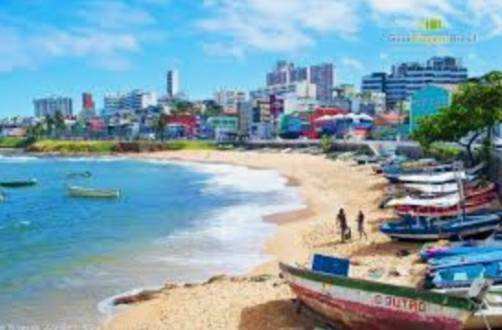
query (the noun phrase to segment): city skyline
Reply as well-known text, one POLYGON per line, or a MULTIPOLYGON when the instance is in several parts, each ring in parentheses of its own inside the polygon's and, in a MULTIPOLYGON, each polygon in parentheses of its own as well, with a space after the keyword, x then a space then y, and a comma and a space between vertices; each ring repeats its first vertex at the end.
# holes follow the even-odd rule
POLYGON ((336 83, 352 83, 359 87, 362 77, 375 71, 389 72, 392 64, 405 61, 424 61, 435 55, 459 56, 472 77, 501 67, 501 58, 492 56, 500 51, 502 5, 496 1, 467 0, 461 7, 454 6, 454 1, 403 1, 397 4, 381 0, 353 1, 277 1, 272 4, 261 0, 249 0, 236 3, 215 0, 178 2, 163 0, 81 1, 64 4, 53 0, 7 1, 0 7, 0 89, 0 117, 32 114, 33 99, 51 95, 70 96, 74 101, 78 112, 80 94, 85 91, 93 94, 97 109, 102 108, 104 93, 124 92, 138 88, 164 94, 166 70, 177 69, 181 77, 181 90, 193 99, 211 98, 214 92, 222 87, 248 91, 266 86, 264 76, 278 60, 283 59, 307 66, 323 62, 334 62, 336 72, 336 83), (446 34, 474 34, 478 37, 472 43, 441 45, 415 45, 391 42, 386 38, 391 34, 406 34, 418 30, 421 20, 436 16, 444 22, 446 34))

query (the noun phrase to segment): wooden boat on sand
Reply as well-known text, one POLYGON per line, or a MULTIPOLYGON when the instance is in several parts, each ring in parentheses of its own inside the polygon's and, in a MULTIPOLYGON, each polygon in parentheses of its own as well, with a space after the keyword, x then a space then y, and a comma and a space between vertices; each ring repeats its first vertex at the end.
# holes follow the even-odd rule
POLYGON ((473 299, 428 291, 419 291, 414 288, 387 284, 359 279, 354 279, 341 275, 337 275, 321 270, 311 270, 280 263, 281 274, 297 296, 299 301, 304 305, 327 318, 349 329, 396 330, 457 330, 464 329, 468 320, 481 308, 473 299))
POLYGON ((6 181, 0 181, 0 185, 1 187, 10 188, 16 188, 33 186, 37 184, 37 180, 35 179, 30 179, 28 180, 6 181))
POLYGON ((500 212, 488 213, 490 212, 464 216, 462 215, 452 218, 418 217, 406 216, 395 222, 388 222, 380 226, 380 231, 384 234, 394 239, 424 241, 447 239, 464 238, 486 234, 490 234, 498 228, 501 221, 501 216, 500 212))
POLYGON ((120 195, 120 191, 117 189, 101 189, 89 188, 77 186, 68 186, 69 195, 73 197, 90 198, 118 198, 120 195))

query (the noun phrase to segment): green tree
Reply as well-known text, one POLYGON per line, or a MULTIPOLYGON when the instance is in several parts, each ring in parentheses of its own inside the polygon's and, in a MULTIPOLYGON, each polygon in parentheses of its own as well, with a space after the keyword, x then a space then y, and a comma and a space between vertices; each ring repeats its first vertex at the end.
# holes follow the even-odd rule
POLYGON ((204 116, 208 117, 212 117, 221 115, 223 112, 223 108, 213 100, 205 100, 204 103, 206 108, 204 112, 204 116))
POLYGON ((412 138, 419 142, 427 150, 434 142, 455 142, 465 147, 470 161, 473 162, 474 158, 472 148, 477 139, 484 136, 483 150, 482 154, 489 154, 491 146, 491 134, 495 126, 502 121, 502 72, 495 71, 475 80, 471 80, 460 86, 459 91, 454 95, 452 103, 449 107, 441 109, 438 113, 421 119, 417 128, 412 134, 412 138))
POLYGON ((165 133, 165 129, 167 125, 167 115, 163 113, 162 112, 157 120, 156 119, 155 125, 155 129, 158 140, 159 139, 162 141, 164 141, 165 133))
POLYGON ((51 136, 54 130, 54 121, 53 117, 47 114, 45 117, 45 129, 47 133, 48 136, 51 136))
POLYGON ((65 120, 63 115, 60 111, 56 111, 55 115, 54 116, 54 124, 56 132, 56 134, 58 137, 65 131, 66 127, 65 120))
POLYGON ((332 137, 331 137, 327 135, 323 135, 320 140, 320 147, 323 153, 329 153, 332 149, 334 145, 332 137))
POLYGON ((190 114, 193 109, 192 103, 188 101, 182 100, 176 100, 174 104, 173 105, 172 113, 177 115, 184 114, 190 114))
POLYGON ((27 131, 27 135, 30 137, 37 139, 43 136, 45 133, 44 125, 40 122, 34 125, 29 127, 27 131))

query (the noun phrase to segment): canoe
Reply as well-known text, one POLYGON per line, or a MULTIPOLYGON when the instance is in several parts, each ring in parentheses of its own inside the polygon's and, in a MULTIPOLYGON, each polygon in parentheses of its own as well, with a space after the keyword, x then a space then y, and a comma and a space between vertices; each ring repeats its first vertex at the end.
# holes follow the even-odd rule
POLYGON ((502 233, 497 229, 491 236, 484 240, 473 240, 451 243, 449 246, 433 247, 425 245, 420 252, 421 260, 427 261, 430 259, 439 259, 447 257, 471 254, 476 253, 484 253, 498 250, 502 250, 502 233))
POLYGON ((90 171, 86 171, 84 172, 79 172, 69 173, 66 177, 69 179, 81 177, 84 178, 89 178, 93 175, 92 174, 90 171))
POLYGON ((117 189, 101 189, 89 188, 73 186, 68 187, 69 195, 73 197, 96 198, 118 198, 120 195, 120 191, 117 189))
POLYGON ((494 284, 498 285, 502 284, 502 274, 501 263, 497 261, 494 262, 485 264, 474 264, 452 267, 429 272, 425 280, 425 286, 429 288, 437 288, 441 289, 448 288, 469 288, 476 279, 490 279, 494 284))
MULTIPOLYGON (((390 200, 386 203, 386 206, 396 207, 397 206, 407 206, 414 207, 412 206, 420 207, 424 206, 445 207, 449 207, 457 205, 462 201, 462 197, 458 191, 447 194, 433 196, 427 195, 416 195, 410 194, 403 197, 397 197, 390 200)), ((497 186, 493 183, 490 183, 482 186, 469 186, 465 188, 464 195, 465 200, 472 199, 490 194, 494 195, 497 186)))
MULTIPOLYGON (((489 209, 497 198, 497 194, 493 191, 480 195, 469 197, 466 199, 463 205, 460 202, 450 205, 445 204, 441 205, 420 206, 408 205, 395 206, 395 213, 401 216, 412 215, 412 216, 429 217, 453 217, 458 216, 464 213, 469 214, 475 213, 489 209)), ((454 202, 453 198, 450 202, 454 202)))
POLYGON ((495 262, 502 262, 502 249, 496 249, 498 250, 487 251, 483 253, 470 253, 472 254, 454 256, 437 259, 432 259, 428 261, 429 266, 431 271, 434 271, 443 269, 476 264, 487 264, 495 262))
POLYGON ((493 213, 486 213, 448 218, 416 218, 407 216, 395 222, 388 222, 380 226, 380 231, 386 235, 394 239, 428 241, 445 239, 464 238, 485 234, 489 234, 497 229, 501 221, 499 213, 495 212, 493 213))
POLYGON ((407 329, 412 330, 462 330, 467 321, 480 307, 472 300, 462 297, 427 291, 419 291, 413 288, 351 278, 319 271, 310 270, 280 263, 281 274, 284 278, 301 303, 330 320, 350 329, 395 330, 407 329))
POLYGON ((430 173, 406 174, 399 174, 395 175, 387 176, 387 178, 391 183, 395 183, 424 184, 443 184, 460 180, 473 181, 478 177, 478 173, 485 167, 485 163, 481 163, 476 166, 465 170, 447 171, 449 170, 430 173))
POLYGON ((0 186, 2 187, 9 188, 15 188, 24 187, 33 186, 37 184, 37 180, 35 179, 29 179, 29 180, 9 181, 4 181, 0 182, 0 186))

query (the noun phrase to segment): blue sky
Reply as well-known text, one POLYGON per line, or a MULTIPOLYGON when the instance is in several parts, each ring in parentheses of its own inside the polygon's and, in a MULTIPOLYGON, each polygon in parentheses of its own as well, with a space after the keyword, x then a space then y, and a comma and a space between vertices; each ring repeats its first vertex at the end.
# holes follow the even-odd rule
POLYGON ((80 110, 80 94, 84 91, 92 92, 101 107, 103 93, 138 88, 163 92, 165 71, 170 67, 180 70, 182 89, 193 99, 210 97, 217 88, 253 89, 263 85, 265 73, 277 59, 286 59, 301 64, 311 64, 321 61, 334 61, 337 72, 337 83, 349 82, 359 84, 361 76, 374 70, 388 70, 392 63, 407 60, 424 61, 433 55, 452 55, 461 57, 473 76, 494 69, 502 69, 502 1, 497 0, 198 0, 0 0, 0 117, 32 114, 32 98, 55 94, 73 96, 76 110, 80 110), (433 46, 429 45, 395 45, 385 39, 391 33, 402 34, 417 31, 421 19, 441 18, 446 27, 441 33, 476 34, 479 40, 474 44, 433 46))

